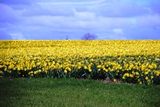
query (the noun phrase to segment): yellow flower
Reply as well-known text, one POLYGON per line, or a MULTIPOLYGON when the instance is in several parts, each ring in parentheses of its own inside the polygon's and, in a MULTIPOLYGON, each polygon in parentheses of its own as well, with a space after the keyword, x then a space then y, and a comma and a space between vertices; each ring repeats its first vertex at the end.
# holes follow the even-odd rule
POLYGON ((84 66, 84 69, 87 69, 87 66, 84 66))
POLYGON ((151 79, 155 78, 153 77, 155 76, 151 76, 151 79))
POLYGON ((64 72, 67 73, 67 70, 65 68, 64 72))
POLYGON ((149 72, 145 72, 145 75, 149 74, 147 73, 149 72))
POLYGON ((78 69, 82 68, 80 67, 82 66, 78 66, 78 69))
POLYGON ((148 77, 145 77, 146 80, 148 80, 148 77))
POLYGON ((155 72, 156 76, 159 76, 160 75, 160 71, 156 70, 155 72))
POLYGON ((150 84, 150 80, 147 80, 147 84, 150 84))
POLYGON ((90 72, 92 72, 92 69, 90 68, 87 70, 90 72))
POLYGON ((27 70, 29 71, 34 70, 35 73, 42 72, 36 69, 46 68, 42 70, 46 72, 49 71, 57 70, 61 71, 62 69, 72 73, 72 69, 81 68, 87 69, 90 72, 92 72, 92 67, 97 66, 98 71, 102 70, 106 72, 110 71, 111 74, 114 73, 117 75, 122 72, 125 73, 122 77, 124 79, 129 78, 133 78, 138 79, 144 76, 148 76, 147 81, 154 78, 155 75, 160 76, 159 66, 157 62, 159 59, 159 55, 160 51, 159 49, 160 45, 160 41, 154 40, 156 41, 145 41, 147 40, 139 41, 120 41, 122 40, 115 41, 112 40, 108 41, 35 41, 14 41, 12 42, 8 41, 0 41, 0 46, 1 50, 0 55, 0 69, 4 72, 12 72, 18 70, 18 71, 23 70, 27 70), (154 62, 150 61, 151 59, 155 59, 154 62), (132 73, 126 70, 133 70, 132 73), (7 44, 5 47, 4 42, 7 44), (106 56, 112 56, 110 57, 104 57, 106 56), (126 58, 125 56, 130 56, 126 58), (136 73, 134 70, 137 70, 136 73), (154 74, 151 73, 154 71, 154 74), (121 62, 123 63, 121 66, 121 62))
POLYGON ((108 72, 108 69, 104 68, 103 70, 106 72, 108 72))
POLYGON ((4 71, 7 71, 7 68, 4 68, 4 71))
POLYGON ((134 77, 133 74, 129 74, 129 75, 132 79, 134 77))
POLYGON ((139 75, 138 71, 137 73, 136 71, 136 75, 139 75))
POLYGON ((69 67, 67 67, 68 71, 71 71, 71 68, 69 67))
POLYGON ((141 80, 139 83, 140 84, 142 84, 141 80))
POLYGON ((101 65, 99 65, 96 67, 100 69, 101 67, 101 65))
POLYGON ((125 79, 126 79, 124 75, 122 78, 125 79))

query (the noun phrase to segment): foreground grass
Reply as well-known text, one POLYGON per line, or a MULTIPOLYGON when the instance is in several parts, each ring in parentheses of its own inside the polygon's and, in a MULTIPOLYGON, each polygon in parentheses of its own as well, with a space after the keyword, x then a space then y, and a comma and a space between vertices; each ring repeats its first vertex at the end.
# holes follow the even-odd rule
POLYGON ((63 79, 43 78, 34 78, 30 79, 24 78, 20 78, 16 79, 0 79, 0 107, 160 107, 160 86, 151 86, 137 85, 119 84, 103 83, 98 81, 88 80, 63 79))

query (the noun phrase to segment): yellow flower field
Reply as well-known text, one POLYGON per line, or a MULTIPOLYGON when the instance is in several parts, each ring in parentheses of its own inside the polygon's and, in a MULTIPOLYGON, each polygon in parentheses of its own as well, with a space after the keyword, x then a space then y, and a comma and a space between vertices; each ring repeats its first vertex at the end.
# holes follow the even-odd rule
POLYGON ((64 77, 77 78, 104 79, 108 78, 116 82, 116 78, 122 81, 131 83, 148 84, 160 84, 160 40, 98 40, 90 41, 74 40, 70 40, 46 41, 48 40, 36 41, 32 40, 26 41, 6 41, 0 40, 0 74, 1 78, 10 77, 14 78, 17 77, 49 77, 60 78, 64 77))

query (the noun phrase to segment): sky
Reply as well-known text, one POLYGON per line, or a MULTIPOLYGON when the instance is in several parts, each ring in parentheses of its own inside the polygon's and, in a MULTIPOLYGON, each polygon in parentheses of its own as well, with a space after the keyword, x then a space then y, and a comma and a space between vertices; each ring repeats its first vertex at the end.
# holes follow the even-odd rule
POLYGON ((0 40, 3 40, 7 39, 12 40, 63 40, 67 39, 74 40, 80 40, 84 34, 89 33, 96 35, 98 40, 142 40, 147 39, 156 40, 160 40, 160 0, 0 0, 0 40))

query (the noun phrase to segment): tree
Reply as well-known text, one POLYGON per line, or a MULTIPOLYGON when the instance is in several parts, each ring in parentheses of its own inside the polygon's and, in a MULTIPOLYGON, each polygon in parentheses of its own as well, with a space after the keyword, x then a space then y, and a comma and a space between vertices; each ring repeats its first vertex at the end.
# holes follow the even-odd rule
POLYGON ((93 34, 89 33, 85 33, 82 37, 81 40, 95 40, 97 37, 97 35, 96 35, 92 33, 93 34))

